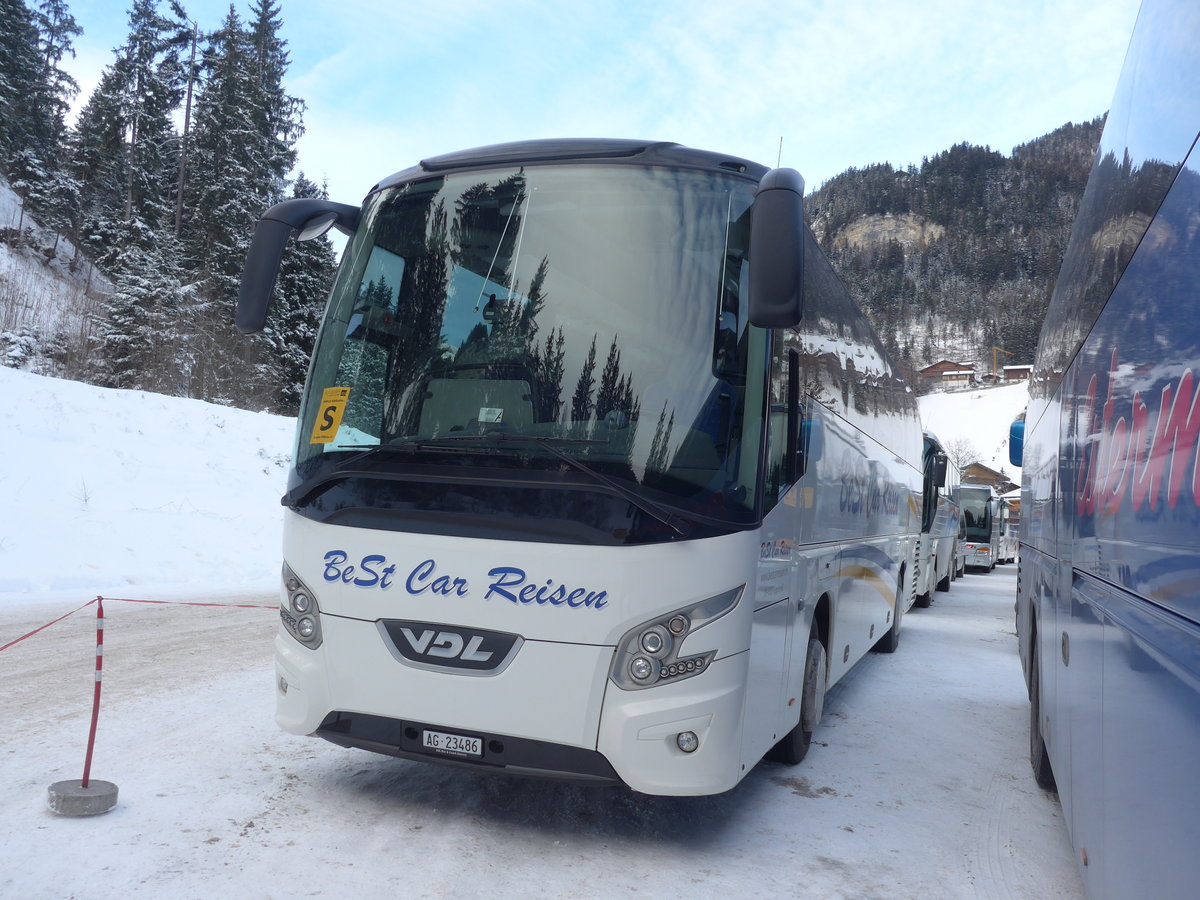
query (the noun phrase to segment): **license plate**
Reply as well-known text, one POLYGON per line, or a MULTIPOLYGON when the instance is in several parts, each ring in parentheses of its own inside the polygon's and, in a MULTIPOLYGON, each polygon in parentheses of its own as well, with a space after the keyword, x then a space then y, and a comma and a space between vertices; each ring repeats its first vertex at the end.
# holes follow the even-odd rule
POLYGON ((480 757, 482 753, 482 739, 478 737, 471 737, 426 730, 422 731, 422 744, 424 748, 453 755, 480 757))

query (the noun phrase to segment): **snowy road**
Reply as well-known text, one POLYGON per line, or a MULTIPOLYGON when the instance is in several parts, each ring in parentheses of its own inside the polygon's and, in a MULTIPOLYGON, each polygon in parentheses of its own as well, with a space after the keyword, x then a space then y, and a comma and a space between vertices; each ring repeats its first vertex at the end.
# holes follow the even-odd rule
MULTIPOLYGON (((1005 566, 988 575, 968 575, 927 609, 907 614, 897 654, 869 657, 831 693, 811 756, 797 768, 763 763, 733 791, 713 798, 669 799, 519 779, 482 776, 355 751, 279 732, 273 722, 271 644, 276 618, 271 610, 107 603, 104 702, 92 775, 118 784, 121 800, 114 812, 92 819, 59 819, 44 806, 49 783, 80 777, 91 697, 94 612, 87 609, 0 654, 0 896, 25 898, 384 897, 572 896, 786 896, 833 898, 1071 898, 1083 896, 1057 799, 1035 787, 1027 760, 1027 703, 1012 630, 1016 567, 1005 566)), ((77 604, 0 606, 0 646, 77 604)), ((271 596, 218 598, 228 603, 273 603, 271 596)))

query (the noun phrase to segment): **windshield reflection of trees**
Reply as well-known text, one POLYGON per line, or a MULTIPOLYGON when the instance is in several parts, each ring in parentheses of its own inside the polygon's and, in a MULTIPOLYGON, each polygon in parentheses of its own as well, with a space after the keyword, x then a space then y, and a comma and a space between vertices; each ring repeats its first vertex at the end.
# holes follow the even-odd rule
POLYGON ((785 331, 773 349, 773 366, 772 403, 782 403, 785 397, 783 358, 789 350, 796 350, 801 364, 801 393, 821 403, 871 433, 879 434, 878 420, 893 418, 899 423, 909 418, 916 408, 915 399, 902 376, 892 363, 878 337, 851 298, 845 286, 821 253, 811 235, 807 234, 804 280, 804 317, 797 329, 785 331))
POLYGON ((1137 253, 1155 257, 1152 289, 1147 297, 1145 314, 1122 324, 1123 330, 1131 326, 1135 332, 1123 331, 1122 343, 1128 347, 1131 341, 1153 341, 1155 333, 1174 317, 1191 313, 1190 304, 1177 302, 1181 297, 1176 285, 1194 284, 1200 263, 1196 227, 1187 210, 1195 208, 1200 175, 1193 169, 1152 158, 1135 165, 1127 151, 1120 160, 1111 150, 1096 161, 1040 339, 1039 365, 1030 388, 1034 397, 1051 397, 1072 357, 1088 334, 1137 253), (1163 203, 1169 192, 1190 197, 1190 202, 1163 203), (1183 215, 1173 218, 1171 205, 1183 215))
MULTIPOLYGON (((492 182, 479 182, 460 192, 449 214, 443 180, 411 185, 384 200, 376 214, 375 251, 398 261, 399 285, 382 276, 365 278, 356 297, 338 379, 357 385, 346 423, 383 443, 507 432, 560 442, 559 449, 604 467, 606 473, 682 495, 709 489, 740 438, 744 388, 745 328, 737 332, 741 253, 727 249, 713 349, 712 384, 707 401, 678 406, 678 384, 649 413, 653 434, 634 459, 643 402, 623 361, 624 341, 616 331, 605 347, 599 332, 572 338, 567 317, 545 331, 543 323, 554 275, 549 254, 543 254, 527 284, 520 283, 516 268, 538 243, 527 220, 530 194, 523 172, 492 182), (567 380, 569 346, 584 354, 573 382, 567 380), (475 318, 472 325, 461 324, 464 305, 475 318), (472 296, 464 297, 464 272, 469 276, 472 296), (462 328, 454 335, 448 315, 462 328)), ((659 369, 640 376, 661 381, 659 369)), ((639 344, 640 359, 652 356, 639 344)), ((661 357, 653 363, 668 371, 661 357)))

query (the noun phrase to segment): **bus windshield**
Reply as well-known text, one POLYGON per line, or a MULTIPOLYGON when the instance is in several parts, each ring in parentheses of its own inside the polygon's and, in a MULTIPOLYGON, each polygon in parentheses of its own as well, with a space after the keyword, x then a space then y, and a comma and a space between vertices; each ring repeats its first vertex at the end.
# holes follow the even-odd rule
POLYGON ((554 165, 447 174, 386 188, 371 197, 337 279, 314 356, 299 434, 296 471, 303 478, 334 464, 339 454, 408 447, 415 452, 385 454, 396 466, 419 467, 451 449, 463 455, 523 457, 511 470, 521 481, 564 468, 563 453, 605 478, 674 506, 733 523, 754 518, 764 375, 755 375, 747 392, 747 371, 765 372, 765 336, 745 323, 743 271, 753 182, 707 172, 622 165, 554 165))
POLYGON ((961 494, 962 512, 965 528, 965 535, 967 540, 978 542, 988 542, 991 538, 991 507, 988 495, 984 493, 964 490, 961 494))

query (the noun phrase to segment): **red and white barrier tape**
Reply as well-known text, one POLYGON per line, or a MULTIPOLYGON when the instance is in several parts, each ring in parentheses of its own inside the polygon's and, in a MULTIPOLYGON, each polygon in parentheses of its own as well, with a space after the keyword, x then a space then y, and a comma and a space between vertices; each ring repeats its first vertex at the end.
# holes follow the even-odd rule
POLYGON ((0 646, 0 652, 4 651, 75 614, 95 603, 99 603, 106 599, 111 602, 138 603, 145 604, 237 608, 278 609, 278 604, 229 604, 193 601, 177 601, 98 597, 85 604, 28 633, 0 646))

